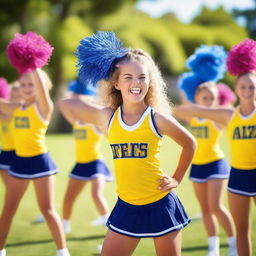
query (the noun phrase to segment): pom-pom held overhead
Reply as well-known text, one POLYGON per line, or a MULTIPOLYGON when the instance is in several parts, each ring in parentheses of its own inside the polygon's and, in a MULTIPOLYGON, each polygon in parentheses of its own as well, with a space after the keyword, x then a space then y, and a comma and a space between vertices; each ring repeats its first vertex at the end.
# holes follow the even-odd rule
POLYGON ((216 81, 222 78, 226 70, 226 66, 225 64, 227 55, 225 51, 222 46, 216 46, 218 45, 211 46, 203 45, 196 49, 195 53, 188 58, 186 62, 188 68, 190 69, 199 76, 205 81, 216 81))
POLYGON ((179 80, 178 85, 185 93, 188 100, 194 103, 194 97, 197 89, 200 84, 206 82, 216 82, 224 76, 225 70, 226 53, 222 46, 216 46, 218 45, 212 46, 203 45, 196 49, 194 54, 189 57, 186 62, 187 67, 193 72, 188 72, 183 74, 179 80))
POLYGON ((84 84, 78 79, 71 81, 68 85, 68 91, 78 94, 85 95, 96 95, 96 90, 94 86, 90 83, 86 84, 84 84))
POLYGON ((114 32, 97 31, 96 33, 81 40, 76 52, 78 59, 78 65, 77 63, 79 77, 82 83, 86 84, 90 82, 94 85, 96 85, 98 81, 103 80, 101 79, 107 80, 114 65, 115 61, 123 57, 128 51, 128 49, 122 47, 122 43, 116 36, 114 32))
POLYGON ((245 40, 238 44, 232 47, 228 54, 227 63, 227 68, 229 73, 236 76, 238 75, 247 73, 256 70, 256 41, 249 39, 245 39, 245 40))
POLYGON ((49 59, 52 54, 53 48, 43 37, 32 32, 27 32, 25 35, 17 33, 14 38, 9 43, 7 47, 7 54, 10 61, 13 66, 17 69, 20 74, 23 74, 31 71, 37 68, 40 68, 47 64, 49 59))
POLYGON ((237 99, 236 95, 234 93, 229 87, 229 86, 223 83, 219 83, 218 85, 217 83, 218 95, 218 99, 219 105, 226 105, 233 104, 237 99))
POLYGON ((7 80, 4 78, 0 77, 0 98, 8 99, 9 97, 9 86, 7 80))
POLYGON ((198 85, 204 82, 201 77, 192 72, 185 72, 187 73, 183 73, 179 79, 178 83, 178 87, 185 92, 186 97, 190 102, 194 102, 194 99, 195 95, 198 85))

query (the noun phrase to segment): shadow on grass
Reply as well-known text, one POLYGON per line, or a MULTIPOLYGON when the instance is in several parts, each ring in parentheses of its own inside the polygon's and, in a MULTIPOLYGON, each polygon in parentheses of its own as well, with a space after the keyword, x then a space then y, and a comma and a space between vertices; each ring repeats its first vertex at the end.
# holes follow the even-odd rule
MULTIPOLYGON (((182 252, 187 252, 202 251, 206 251, 208 250, 208 246, 192 246, 190 247, 184 247, 182 248, 182 252)), ((226 244, 222 244, 221 243, 220 248, 226 248, 229 246, 226 244)))
MULTIPOLYGON (((15 243, 7 243, 6 247, 15 247, 31 245, 42 244, 52 243, 54 241, 51 239, 47 239, 43 240, 27 241, 23 241, 15 243)), ((106 236, 102 235, 96 235, 94 236, 76 237, 71 237, 67 238, 67 241, 72 241, 70 242, 76 241, 80 241, 95 240, 102 239, 106 236)))

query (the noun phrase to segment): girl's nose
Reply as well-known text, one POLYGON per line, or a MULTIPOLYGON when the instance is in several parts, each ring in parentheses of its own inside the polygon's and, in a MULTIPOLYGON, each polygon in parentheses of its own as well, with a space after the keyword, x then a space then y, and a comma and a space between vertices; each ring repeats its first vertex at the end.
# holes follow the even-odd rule
POLYGON ((138 83, 139 84, 140 83, 140 79, 136 78, 133 78, 133 83, 138 83))

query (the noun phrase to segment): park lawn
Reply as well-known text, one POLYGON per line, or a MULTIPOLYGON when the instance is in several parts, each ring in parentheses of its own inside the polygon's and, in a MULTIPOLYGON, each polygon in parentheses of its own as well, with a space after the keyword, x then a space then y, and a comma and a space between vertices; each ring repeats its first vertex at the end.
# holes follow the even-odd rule
MULTIPOLYGON (((7 256, 55 256, 55 246, 45 223, 37 224, 32 223, 36 216, 40 214, 36 203, 32 184, 31 183, 22 201, 14 220, 7 242, 7 256)), ((90 184, 88 184, 77 200, 73 211, 72 220, 72 232, 67 235, 67 243, 72 256, 95 256, 100 254, 96 247, 102 244, 106 230, 104 227, 91 227, 89 222, 98 216, 94 205, 90 196, 90 184)), ((202 256, 207 254, 207 238, 201 220, 197 218, 200 212, 199 207, 194 195, 191 184, 186 175, 182 183, 176 191, 184 205, 189 215, 192 219, 192 223, 185 228, 183 234, 183 251, 182 255, 197 256, 202 256)), ((56 175, 56 200, 58 212, 61 213, 62 202, 68 179, 68 174, 74 162, 74 147, 71 135, 47 135, 47 142, 49 149, 54 159, 60 170, 60 173, 56 175)), ((175 143, 168 139, 164 139, 163 142, 161 158, 163 170, 167 173, 172 173, 176 165, 180 149, 175 143)), ((142 239, 133 256, 151 256, 155 255, 153 243, 153 239, 142 239)), ((111 208, 113 207, 117 198, 115 190, 115 182, 106 183, 105 194, 111 208)), ((103 142, 102 148, 106 161, 113 172, 113 166, 110 149, 106 141, 103 142)), ((254 252, 256 254, 256 208, 254 205, 252 210, 253 222, 253 230, 254 252)), ((221 255, 225 255, 227 249, 226 236, 220 227, 221 251, 221 255)), ((4 192, 3 184, 0 183, 0 209, 2 207, 4 192)), ((228 159, 229 155, 226 139, 222 137, 222 145, 228 159)), ((226 197, 225 202, 227 206, 226 197)))

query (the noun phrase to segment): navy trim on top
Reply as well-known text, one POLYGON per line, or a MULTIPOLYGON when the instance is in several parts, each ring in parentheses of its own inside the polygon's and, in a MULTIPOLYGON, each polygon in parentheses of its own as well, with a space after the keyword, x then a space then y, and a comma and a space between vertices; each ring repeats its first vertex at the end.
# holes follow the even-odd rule
POLYGON ((154 113, 152 107, 150 112, 153 125, 155 129, 155 130, 160 137, 163 137, 162 133, 161 135, 157 128, 154 118, 154 113))
POLYGON ((111 122, 113 118, 113 117, 117 110, 115 110, 111 116, 108 123, 108 129, 109 127, 111 122))

